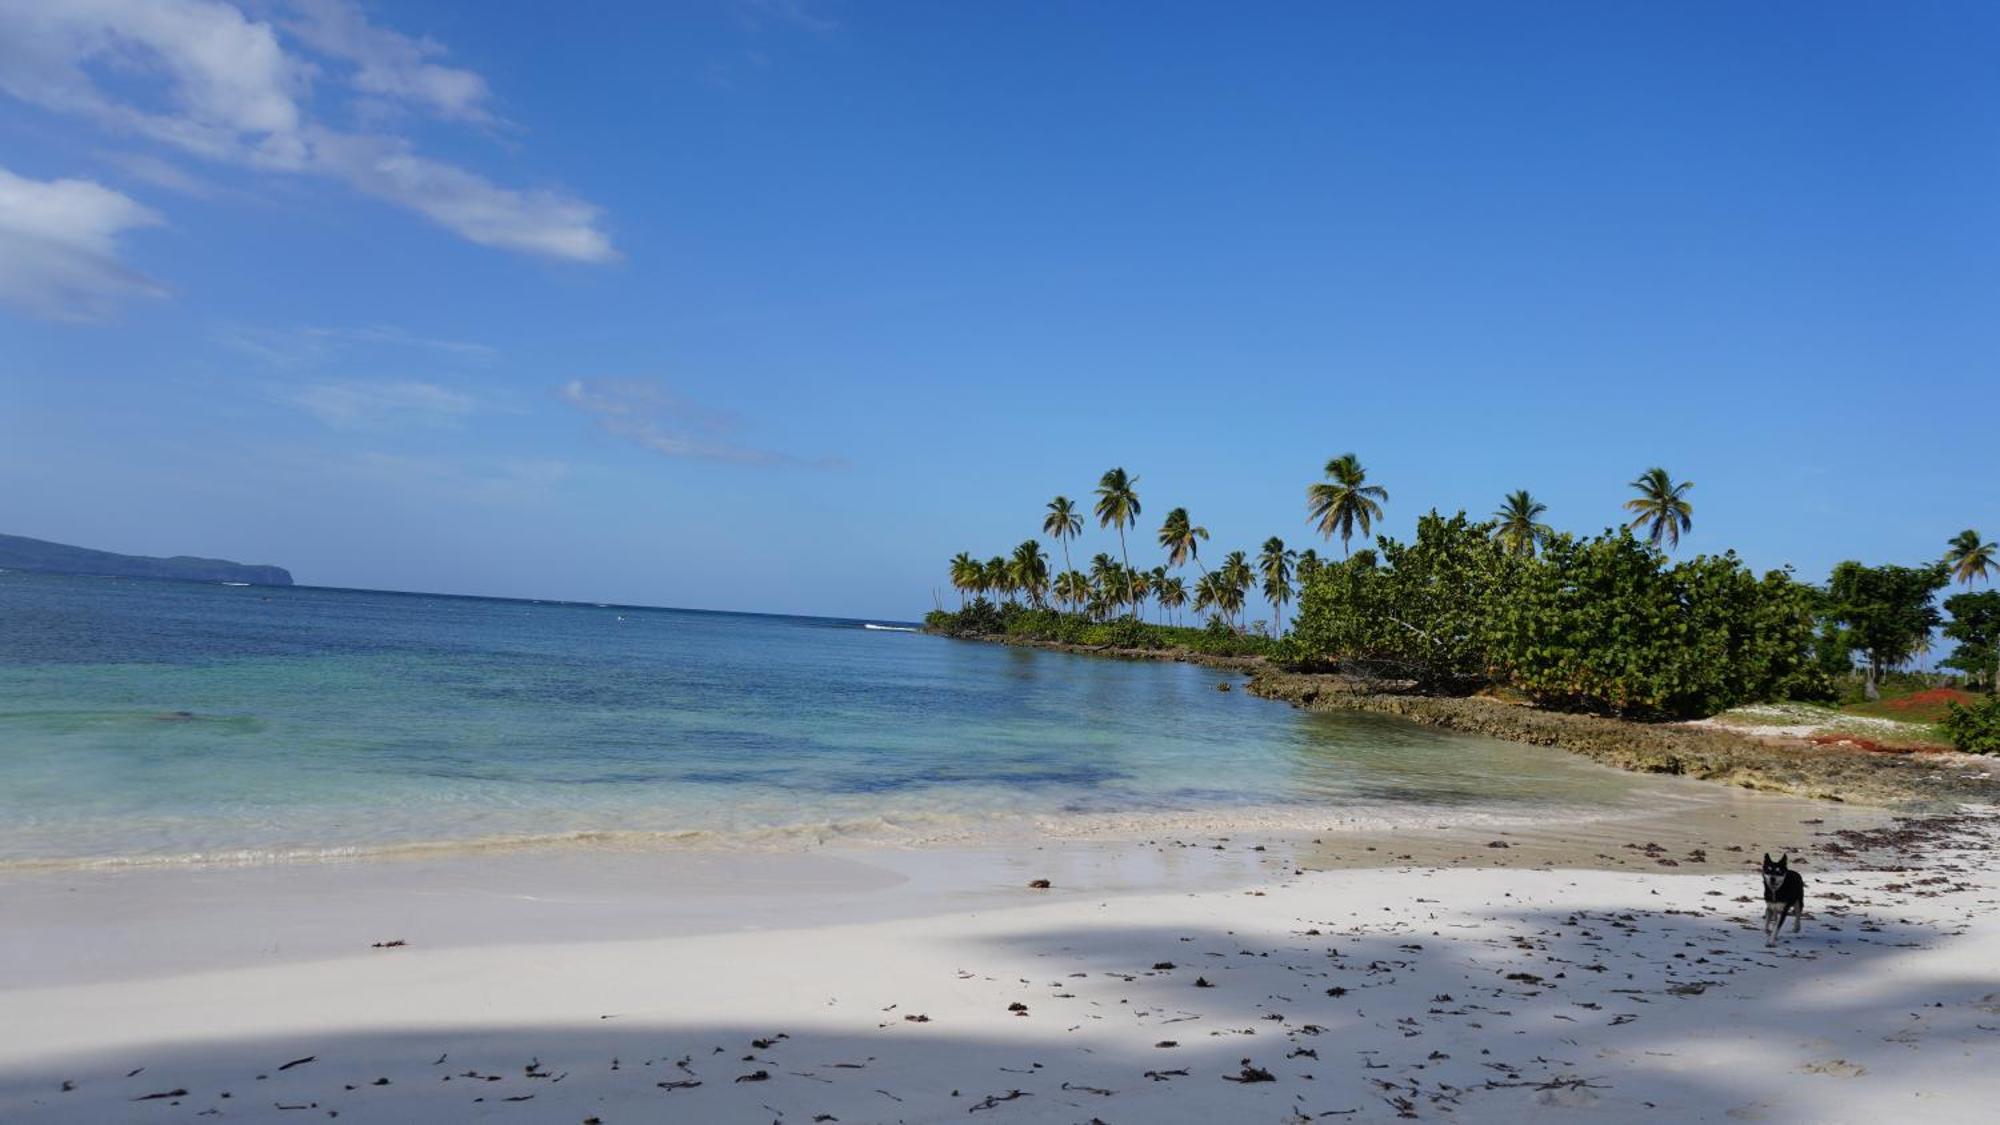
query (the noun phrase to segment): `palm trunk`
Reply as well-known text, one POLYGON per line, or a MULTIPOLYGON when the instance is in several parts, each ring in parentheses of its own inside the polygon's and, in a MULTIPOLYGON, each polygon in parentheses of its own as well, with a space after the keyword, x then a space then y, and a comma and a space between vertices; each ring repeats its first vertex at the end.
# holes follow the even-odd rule
MULTIPOLYGON (((1124 530, 1124 523, 1120 522, 1118 527, 1121 549, 1121 562, 1127 571, 1130 570, 1124 530)), ((1128 603, 1131 607, 1132 618, 1136 621, 1138 613, 1136 599, 1131 596, 1131 591, 1128 586, 1128 603)))

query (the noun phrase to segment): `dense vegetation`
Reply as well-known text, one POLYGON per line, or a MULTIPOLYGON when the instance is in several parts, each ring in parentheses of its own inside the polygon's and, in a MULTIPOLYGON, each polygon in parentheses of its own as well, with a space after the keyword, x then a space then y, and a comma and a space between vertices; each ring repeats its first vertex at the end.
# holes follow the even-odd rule
POLYGON ((1812 661, 1814 593, 1781 570, 1756 577, 1732 553, 1669 564, 1660 550, 1623 529, 1590 539, 1552 534, 1536 556, 1506 551, 1494 525, 1432 514, 1420 518, 1414 543, 1381 538, 1380 553, 1365 551, 1325 571, 1303 591, 1299 619, 1284 648, 1284 659, 1297 666, 1338 668, 1411 680, 1428 691, 1461 692, 1494 685, 1508 686, 1549 707, 1639 718, 1704 716, 1751 700, 1830 696, 1831 686, 1812 661))
MULTIPOLYGON (((1634 718, 1696 718, 1750 702, 1836 698, 1850 679, 1870 701, 1893 671, 1925 656, 1939 627, 1956 646, 1944 664, 1991 691, 2000 676, 2000 591, 1962 592, 1937 605, 1939 590, 1989 579, 2000 566, 1995 545, 1969 530, 1953 538, 1941 562, 1915 566, 1839 564, 1823 587, 1799 581, 1787 569, 1755 574, 1732 552, 1674 561, 1668 556, 1693 529, 1690 483, 1654 467, 1631 481, 1630 522, 1588 538, 1560 532, 1543 521, 1548 509, 1525 491, 1510 492, 1487 521, 1432 512, 1420 518, 1412 541, 1371 536, 1390 498, 1352 454, 1342 454, 1306 490, 1307 519, 1323 537, 1341 539, 1342 559, 1326 559, 1270 536, 1256 554, 1232 550, 1212 567, 1200 555, 1210 535, 1183 507, 1169 510, 1155 536, 1164 564, 1134 567, 1128 534, 1143 513, 1137 478, 1119 467, 1102 475, 1089 513, 1100 528, 1116 531, 1118 553, 1098 552, 1081 570, 1071 564, 1070 544, 1084 531, 1085 513, 1066 496, 1046 505, 1041 531, 1062 551, 1062 570, 1054 573, 1038 538, 984 561, 963 552, 950 562, 960 610, 937 609, 926 621, 934 631, 1106 648, 1265 656, 1287 666, 1400 681, 1432 694, 1508 689, 1546 707, 1634 718), (1180 626, 1182 614, 1207 615, 1202 629, 1180 626)), ((1947 726, 1959 745, 1992 737, 1996 704, 1966 709, 1947 726)))
POLYGON ((1004 602, 997 604, 980 597, 959 611, 936 610, 926 616, 925 623, 931 630, 953 636, 992 637, 1122 650, 1183 651, 1210 656, 1271 656, 1276 650, 1275 642, 1262 634, 1238 632, 1217 617, 1201 628, 1150 623, 1127 618, 1097 621, 1085 615, 1004 602))
POLYGON ((1990 695, 1970 708, 1952 702, 1942 725, 1945 733, 1959 749, 1974 753, 1989 754, 2000 754, 2000 695, 1990 695))

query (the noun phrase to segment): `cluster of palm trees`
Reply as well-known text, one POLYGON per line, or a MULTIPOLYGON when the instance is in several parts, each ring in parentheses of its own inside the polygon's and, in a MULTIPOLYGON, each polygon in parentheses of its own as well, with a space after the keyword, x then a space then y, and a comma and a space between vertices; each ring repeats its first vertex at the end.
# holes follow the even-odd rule
MULTIPOLYGON (((1090 512, 1100 528, 1116 529, 1119 554, 1097 553, 1084 571, 1073 567, 1069 544, 1084 531, 1085 513, 1071 498, 1059 495, 1047 503, 1041 531, 1060 547, 1063 569, 1054 575, 1039 539, 1026 539, 1009 554, 982 561, 963 551, 950 561, 950 579, 962 600, 975 595, 1025 600, 1038 608, 1053 605, 1102 620, 1123 609, 1136 620, 1150 599, 1168 621, 1176 621, 1182 607, 1211 612, 1236 629, 1254 590, 1272 607, 1272 634, 1281 634, 1285 606, 1325 562, 1314 550, 1294 551, 1276 535, 1266 540, 1253 563, 1245 551, 1231 551, 1213 571, 1203 564, 1198 551, 1210 534, 1180 506, 1168 512, 1156 535, 1166 563, 1148 570, 1131 566, 1126 534, 1143 513, 1136 478, 1121 467, 1109 470, 1101 476, 1090 512), (1180 573, 1192 561, 1200 574, 1191 586, 1180 573)), ((1383 487, 1368 483, 1366 470, 1354 453, 1344 453, 1325 464, 1325 479, 1307 486, 1308 519, 1329 540, 1338 534, 1345 558, 1357 531, 1366 542, 1390 497, 1383 487)), ((1631 483, 1638 495, 1624 506, 1635 515, 1628 526, 1645 529, 1652 543, 1674 547, 1691 527, 1690 482, 1676 483, 1663 468, 1652 468, 1631 483)), ((1494 535, 1512 552, 1531 556, 1555 533, 1542 519, 1548 508, 1523 490, 1509 494, 1494 515, 1494 535)))

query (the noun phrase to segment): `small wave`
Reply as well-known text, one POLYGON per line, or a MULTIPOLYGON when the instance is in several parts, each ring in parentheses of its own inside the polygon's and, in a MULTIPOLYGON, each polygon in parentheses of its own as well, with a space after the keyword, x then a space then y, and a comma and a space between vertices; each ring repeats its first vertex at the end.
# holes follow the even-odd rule
POLYGON ((247 582, 229 581, 224 581, 219 584, 226 586, 239 587, 246 587, 252 584, 247 582))
MULTIPOLYGON (((419 860, 530 851, 649 853, 682 851, 799 852, 828 846, 901 849, 984 844, 1011 840, 1076 839, 1147 839, 1174 833, 1223 836, 1252 832, 1308 837, 1331 832, 1395 830, 1412 826, 1523 828, 1550 822, 1550 808, 1529 812, 1481 808, 1393 807, 1332 807, 1308 802, 1295 804, 1061 812, 914 812, 734 829, 588 829, 569 832, 346 844, 252 847, 188 852, 0 859, 0 874, 66 871, 124 871, 419 860)), ((1573 813, 1577 822, 1618 820, 1603 810, 1555 808, 1558 814, 1573 813)))
POLYGON ((913 633, 919 632, 918 628, 906 626, 897 626, 869 623, 865 623, 862 627, 867 630, 913 633))

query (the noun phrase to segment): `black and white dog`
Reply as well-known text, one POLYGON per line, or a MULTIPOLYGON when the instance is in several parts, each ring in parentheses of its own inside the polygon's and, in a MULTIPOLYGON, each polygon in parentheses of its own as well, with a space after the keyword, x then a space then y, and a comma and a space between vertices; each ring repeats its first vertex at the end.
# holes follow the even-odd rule
POLYGON ((1775 945, 1788 914, 1793 921, 1795 935, 1799 932, 1802 925, 1804 881, 1799 874, 1789 869, 1787 854, 1774 862, 1767 853, 1763 856, 1762 873, 1766 911, 1764 927, 1767 947, 1775 945))

